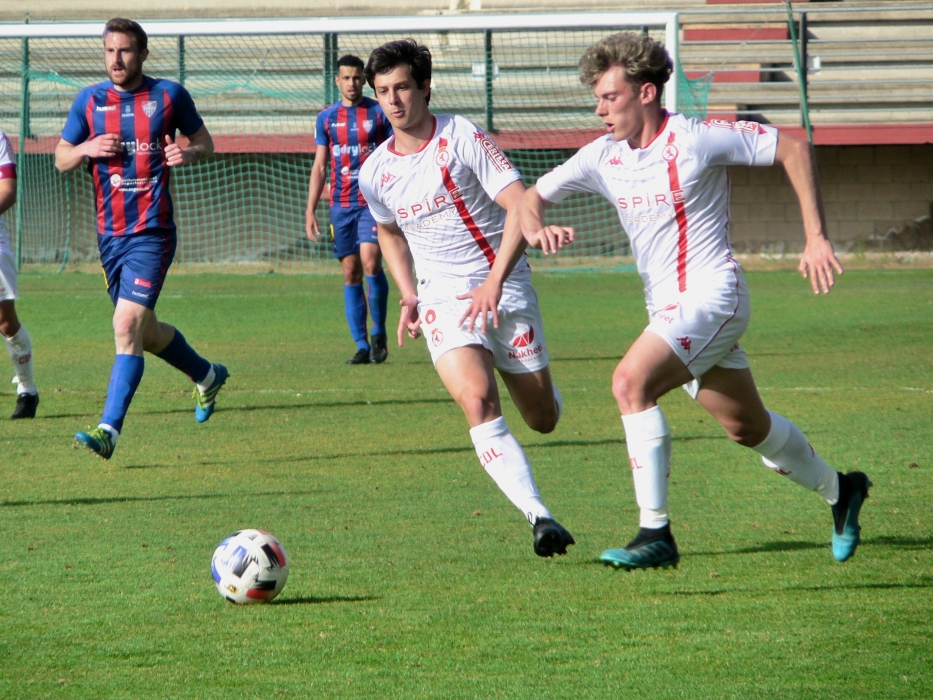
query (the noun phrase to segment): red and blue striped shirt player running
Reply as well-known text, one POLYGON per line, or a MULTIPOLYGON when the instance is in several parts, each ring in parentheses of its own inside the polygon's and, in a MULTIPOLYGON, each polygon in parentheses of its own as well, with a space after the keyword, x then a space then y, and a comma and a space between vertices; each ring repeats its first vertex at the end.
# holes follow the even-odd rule
POLYGON ((98 244, 108 289, 115 307, 113 318, 116 354, 100 425, 75 435, 77 442, 108 460, 123 429, 125 415, 144 372, 144 351, 150 352, 186 374, 197 385, 195 418, 204 423, 213 413, 216 395, 230 374, 223 365, 210 363, 192 349, 178 329, 157 319, 154 309, 176 249, 176 232, 169 186, 170 171, 213 152, 213 141, 186 89, 176 83, 144 76, 141 67, 148 56, 147 35, 137 22, 117 17, 107 22, 103 35, 105 63, 110 80, 84 89, 76 96, 55 153, 57 169, 70 173, 86 162, 94 184, 97 214, 98 244), (177 130, 188 138, 189 144, 183 148, 175 142, 177 130))
POLYGON ((319 113, 316 123, 316 152, 309 185, 309 196, 306 214, 306 234, 312 240, 317 242, 320 231, 315 211, 324 189, 328 160, 331 168, 330 217, 334 243, 333 255, 340 261, 344 277, 344 301, 346 317, 357 351, 347 364, 382 363, 387 357, 385 318, 387 309, 388 283, 383 269, 376 224, 359 189, 358 180, 359 169, 368 156, 392 134, 392 128, 377 101, 363 96, 363 60, 348 53, 338 60, 338 74, 335 81, 341 93, 341 100, 319 113), (372 322, 371 338, 367 338, 367 301, 362 284, 364 274, 369 288, 368 299, 372 322))

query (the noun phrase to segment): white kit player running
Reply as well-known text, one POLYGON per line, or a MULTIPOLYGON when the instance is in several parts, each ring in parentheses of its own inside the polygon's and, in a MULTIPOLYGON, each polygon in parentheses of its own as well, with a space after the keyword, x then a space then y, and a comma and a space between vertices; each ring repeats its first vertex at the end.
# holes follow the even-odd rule
POLYGON ((732 256, 728 238, 729 192, 727 165, 783 165, 801 204, 807 243, 799 268, 816 292, 828 293, 840 266, 825 232, 815 161, 807 143, 753 122, 701 122, 662 110, 661 93, 673 67, 661 43, 638 34, 615 34, 590 47, 580 61, 581 82, 594 87, 598 114, 610 132, 581 149, 570 160, 543 176, 525 195, 520 215, 526 240, 550 254, 574 240, 573 229, 543 223, 544 208, 576 192, 600 193, 616 207, 645 285, 650 324, 624 355, 613 376, 613 391, 621 411, 640 518, 640 532, 625 548, 605 550, 602 562, 626 569, 674 566, 680 559, 667 514, 672 433, 656 400, 680 385, 721 423, 731 439, 760 453, 766 467, 817 493, 833 507, 832 553, 839 562, 851 557, 860 541, 858 515, 871 483, 860 471, 841 475, 822 460, 798 428, 782 416, 765 409, 752 377, 747 356, 738 342, 749 323, 749 295, 742 271, 732 256))
POLYGON ((462 117, 430 113, 431 54, 427 48, 410 39, 388 43, 373 51, 364 73, 395 133, 372 154, 360 169, 359 186, 377 223, 381 250, 402 296, 398 340, 402 346, 405 334, 417 339, 423 327, 430 353, 441 380, 465 413, 480 464, 533 527, 535 553, 544 558, 563 553, 575 540, 553 517, 540 496, 527 456, 509 429, 502 415, 494 368, 498 370, 524 420, 532 429, 545 434, 555 429, 561 411, 560 396, 551 380, 541 317, 524 252, 526 245, 519 228, 517 210, 525 189, 519 173, 487 134, 462 117), (417 291, 413 274, 417 270, 417 291))
POLYGON ((32 345, 29 334, 18 318, 15 306, 17 295, 17 274, 15 257, 12 251, 4 215, 15 203, 17 190, 16 167, 13 157, 13 149, 7 136, 0 131, 0 331, 13 364, 15 375, 13 381, 17 386, 17 400, 11 419, 34 418, 39 401, 38 392, 33 377, 32 345))

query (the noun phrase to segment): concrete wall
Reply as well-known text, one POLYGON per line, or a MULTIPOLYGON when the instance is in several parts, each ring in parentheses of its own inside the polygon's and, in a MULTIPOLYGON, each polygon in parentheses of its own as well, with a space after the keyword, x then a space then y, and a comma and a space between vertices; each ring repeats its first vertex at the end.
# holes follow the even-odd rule
MULTIPOLYGON (((893 227, 901 227, 912 220, 930 216, 933 205, 933 144, 922 145, 820 146, 817 150, 829 236, 838 251, 860 250, 873 237, 883 236, 893 227)), ((780 252, 800 252, 804 242, 799 205, 785 174, 781 168, 733 168, 731 172, 732 186, 731 237, 737 253, 780 252)))

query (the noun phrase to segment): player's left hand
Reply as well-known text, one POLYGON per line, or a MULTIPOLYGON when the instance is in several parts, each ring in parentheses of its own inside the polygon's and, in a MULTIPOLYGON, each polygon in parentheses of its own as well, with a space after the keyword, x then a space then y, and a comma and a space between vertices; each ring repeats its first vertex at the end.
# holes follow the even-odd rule
POLYGON ((401 312, 397 332, 397 338, 399 347, 404 347, 404 339, 406 332, 410 338, 417 339, 421 335, 420 331, 421 319, 419 315, 418 308, 419 300, 414 296, 408 296, 400 299, 401 312))
POLYGON ((177 167, 185 164, 184 152, 180 146, 176 144, 170 135, 166 134, 165 137, 165 144, 164 152, 166 163, 169 167, 177 167))
POLYGON ((804 252, 797 268, 804 278, 809 278, 813 290, 815 294, 823 293, 828 294, 835 283, 834 272, 842 274, 844 270, 836 256, 831 242, 825 237, 808 239, 804 252))
POLYGON ((472 333, 478 320, 482 334, 486 332, 488 316, 491 314, 494 328, 499 328, 498 305, 501 295, 501 287, 487 280, 480 285, 467 293, 457 295, 457 299, 463 300, 470 299, 470 305, 457 324, 461 326, 469 319, 467 330, 472 333))

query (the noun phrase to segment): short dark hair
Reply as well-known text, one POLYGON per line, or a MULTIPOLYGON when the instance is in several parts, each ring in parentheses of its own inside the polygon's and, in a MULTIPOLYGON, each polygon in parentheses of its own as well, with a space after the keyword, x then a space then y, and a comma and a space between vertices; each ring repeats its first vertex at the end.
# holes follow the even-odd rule
MULTIPOLYGON (((432 71, 432 58, 430 50, 425 46, 417 43, 412 37, 401 40, 391 41, 373 50, 364 71, 364 75, 370 87, 375 89, 374 80, 376 75, 390 72, 398 66, 404 64, 408 66, 412 77, 419 89, 424 88, 427 81, 429 89, 432 71)), ((426 101, 430 102, 430 91, 426 101)))
POLYGON ((111 18, 106 24, 103 34, 104 39, 109 33, 119 33, 132 36, 135 40, 137 50, 142 51, 148 49, 148 38, 146 33, 143 29, 140 24, 132 20, 119 17, 111 18))
POLYGON ((358 56, 351 54, 346 54, 337 61, 338 72, 340 67, 344 66, 357 68, 362 72, 364 69, 364 62, 358 56))

